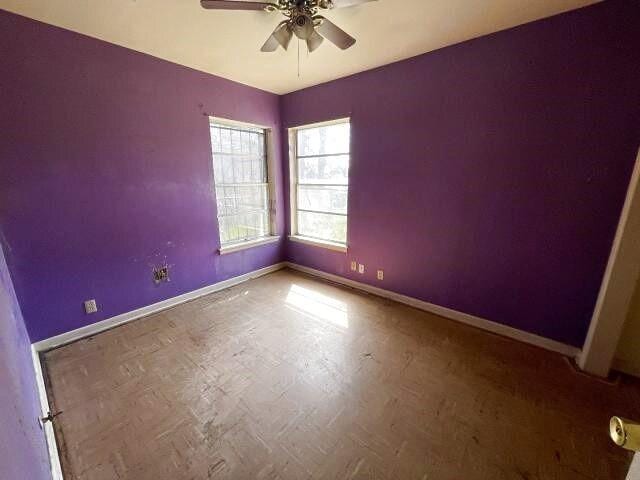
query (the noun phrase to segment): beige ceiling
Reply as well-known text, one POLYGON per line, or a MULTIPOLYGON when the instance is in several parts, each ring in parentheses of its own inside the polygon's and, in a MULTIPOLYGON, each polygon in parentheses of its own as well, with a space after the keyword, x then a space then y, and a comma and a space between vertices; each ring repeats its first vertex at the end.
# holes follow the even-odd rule
POLYGON ((380 0, 359 6, 330 11, 324 15, 358 39, 356 45, 345 52, 326 42, 313 54, 307 55, 304 44, 300 44, 300 74, 298 78, 297 45, 293 40, 287 52, 280 49, 274 53, 260 53, 259 48, 282 18, 279 13, 204 10, 199 5, 199 0, 0 0, 0 8, 177 63, 276 93, 282 94, 372 68, 490 33, 591 4, 598 0, 380 0))

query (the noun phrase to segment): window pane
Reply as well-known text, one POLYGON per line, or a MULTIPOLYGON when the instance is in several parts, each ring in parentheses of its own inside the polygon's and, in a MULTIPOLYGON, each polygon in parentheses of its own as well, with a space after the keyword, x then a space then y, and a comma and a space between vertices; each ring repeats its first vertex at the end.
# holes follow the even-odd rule
POLYGON ((258 210, 268 210, 268 190, 267 185, 250 185, 234 186, 216 185, 216 191, 217 205, 219 217, 224 216, 235 215, 242 212, 258 210))
POLYGON ((231 152, 231 130, 226 128, 213 127, 220 132, 220 136, 221 140, 220 145, 220 151, 223 152, 227 152, 227 153, 231 152))
POLYGON ((346 243, 347 223, 347 217, 342 215, 336 215, 298 211, 298 232, 300 235, 342 243, 346 243))
POLYGON ((214 163, 214 178, 216 183, 267 183, 265 143, 265 136, 263 130, 253 129, 242 130, 213 124, 210 128, 214 163))
POLYGON ((221 150, 221 133, 219 128, 210 127, 210 131, 211 135, 212 148, 213 152, 220 152, 221 150))
POLYGON ((306 156, 349 153, 350 123, 341 123, 339 124, 298 130, 297 135, 297 156, 306 156))
POLYGON ((219 124, 211 124, 210 130, 213 155, 214 179, 221 244, 225 244, 265 236, 270 233, 270 225, 269 198, 267 180, 267 169, 264 130, 250 127, 236 127, 219 124))
POLYGON ((308 210, 316 210, 335 213, 347 214, 347 187, 304 186, 298 186, 298 208, 308 210))
POLYGON ((299 158, 298 162, 298 179, 299 183, 305 183, 320 184, 324 183, 348 185, 349 155, 341 155, 339 156, 299 158))
POLYGON ((219 153, 214 153, 214 180, 216 184, 241 183, 267 183, 267 175, 264 158, 252 155, 231 155, 217 152, 219 153))
POLYGON ((223 244, 267 236, 269 231, 268 211, 260 211, 256 212, 244 213, 232 216, 220 217, 219 222, 221 243, 223 244))

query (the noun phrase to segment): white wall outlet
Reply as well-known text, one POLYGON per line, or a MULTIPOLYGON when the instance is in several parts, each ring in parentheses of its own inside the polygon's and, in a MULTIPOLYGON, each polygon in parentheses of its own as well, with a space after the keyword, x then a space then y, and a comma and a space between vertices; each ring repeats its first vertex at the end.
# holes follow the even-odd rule
POLYGON ((97 307, 95 298, 84 302, 85 313, 89 314, 97 312, 97 307))
POLYGON ((357 269, 357 262, 355 261, 351 261, 351 266, 350 264, 351 271, 356 271, 357 269))
POLYGON ((358 273, 363 274, 364 274, 365 270, 365 268, 364 264, 358 264, 358 273))
POLYGON ((383 280, 384 278, 384 271, 382 270, 378 270, 377 273, 377 279, 379 280, 383 280))

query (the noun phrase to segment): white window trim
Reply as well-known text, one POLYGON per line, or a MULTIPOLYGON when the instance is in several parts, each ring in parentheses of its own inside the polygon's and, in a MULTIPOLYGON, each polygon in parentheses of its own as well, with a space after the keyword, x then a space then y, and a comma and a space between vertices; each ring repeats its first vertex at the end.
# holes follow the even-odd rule
POLYGON ((325 240, 318 239, 310 237, 306 237, 301 235, 289 235, 289 240, 299 243, 315 246, 327 249, 344 253, 347 253, 348 249, 346 244, 338 243, 325 240))
MULTIPOLYGON (((222 245, 218 248, 218 253, 222 255, 235 252, 246 249, 276 242, 280 239, 277 229, 277 213, 276 209, 277 203, 276 196, 277 192, 275 182, 275 177, 274 173, 277 167, 275 163, 273 133, 271 128, 263 125, 237 121, 213 116, 208 116, 209 124, 218 124, 238 128, 256 128, 264 130, 267 168, 267 186, 269 198, 269 216, 270 230, 268 235, 254 239, 222 245)), ((218 241, 221 245, 220 236, 220 228, 218 223, 218 241)), ((215 179, 213 179, 214 183, 214 193, 215 191, 215 179)), ((212 170, 213 168, 213 157, 212 159, 212 170)))
MULTIPOLYGON (((348 251, 348 242, 342 243, 298 235, 297 220, 298 203, 297 198, 297 173, 298 169, 297 140, 297 131, 310 128, 315 128, 319 127, 351 122, 350 116, 337 119, 292 127, 288 129, 289 159, 290 211, 290 234, 287 238, 292 241, 304 244, 328 249, 344 253, 348 251)), ((348 155, 351 156, 351 147, 348 155)), ((348 225, 347 227, 347 237, 348 235, 348 225)))
POLYGON ((281 237, 278 235, 273 235, 264 237, 226 245, 219 248, 218 251, 220 255, 224 255, 240 251, 251 248, 269 244, 275 243, 279 241, 281 237))
POLYGON ((308 124, 304 124, 295 126, 289 128, 289 130, 301 130, 322 127, 351 122, 351 117, 342 117, 336 119, 325 121, 308 124))

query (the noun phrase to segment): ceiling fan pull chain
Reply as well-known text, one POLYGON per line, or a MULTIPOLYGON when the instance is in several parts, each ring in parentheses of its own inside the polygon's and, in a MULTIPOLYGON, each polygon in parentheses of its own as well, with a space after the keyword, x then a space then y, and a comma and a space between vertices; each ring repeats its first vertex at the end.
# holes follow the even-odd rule
POLYGON ((300 39, 298 39, 298 77, 299 79, 301 75, 300 72, 301 71, 300 64, 300 39))

